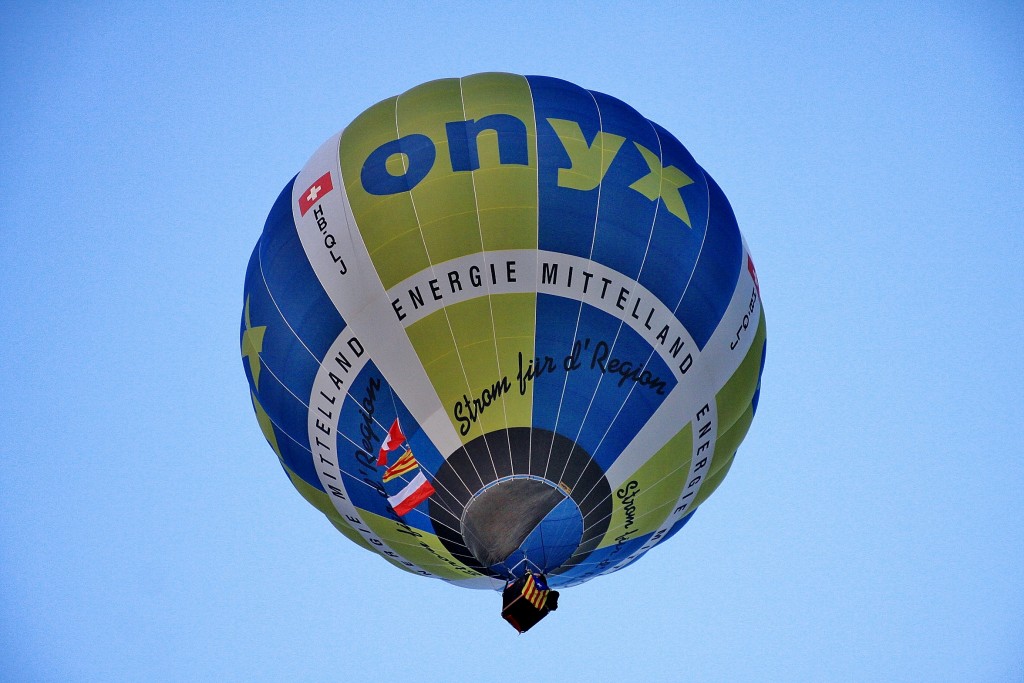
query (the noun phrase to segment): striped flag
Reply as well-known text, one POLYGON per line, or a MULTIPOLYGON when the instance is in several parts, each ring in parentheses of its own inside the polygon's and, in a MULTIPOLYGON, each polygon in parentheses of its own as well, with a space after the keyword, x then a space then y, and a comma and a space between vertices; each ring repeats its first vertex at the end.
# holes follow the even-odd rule
POLYGON ((403 516, 432 495, 436 491, 421 470, 403 489, 396 494, 388 497, 388 502, 398 516, 403 516))
POLYGON ((522 595, 539 610, 543 610, 546 604, 549 590, 543 578, 536 579, 533 573, 529 572, 522 589, 522 595))
POLYGON ((396 462, 385 470, 382 481, 387 482, 395 478, 405 474, 419 467, 419 463, 415 459, 411 450, 407 450, 396 462))

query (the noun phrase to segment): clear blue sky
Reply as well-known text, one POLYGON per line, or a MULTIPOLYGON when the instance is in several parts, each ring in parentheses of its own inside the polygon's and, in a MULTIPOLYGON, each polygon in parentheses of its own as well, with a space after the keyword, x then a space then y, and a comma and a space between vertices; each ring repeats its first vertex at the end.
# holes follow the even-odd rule
POLYGON ((0 459, 0 681, 410 680, 785 681, 1019 681, 1024 679, 1024 472, 1021 431, 1024 189, 1024 10, 1014 2, 944 3, 563 3, 317 3, 0 3, 0 232, 6 249, 0 276, 0 459), (293 491, 257 427, 241 365, 238 335, 244 267, 275 196, 318 145, 369 105, 426 80, 490 70, 557 76, 621 98, 677 135, 728 194, 756 260, 768 324, 769 350, 758 415, 725 483, 682 532, 629 569, 564 592, 558 613, 522 637, 498 618, 499 596, 406 575, 348 542, 293 491))

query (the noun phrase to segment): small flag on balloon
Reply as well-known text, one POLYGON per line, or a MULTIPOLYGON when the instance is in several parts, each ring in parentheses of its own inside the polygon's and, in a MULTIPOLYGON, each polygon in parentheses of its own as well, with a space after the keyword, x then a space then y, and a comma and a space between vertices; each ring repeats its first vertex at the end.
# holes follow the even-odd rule
POLYGON ((543 610, 546 604, 549 590, 544 577, 537 577, 529 571, 522 589, 522 595, 539 610, 543 610))
POLYGON ((398 516, 403 516, 432 495, 435 491, 434 487, 421 471, 400 491, 396 494, 388 497, 388 502, 398 516))
POLYGON ((330 172, 327 172, 313 182, 299 198, 299 203, 300 215, 304 216, 322 197, 334 189, 330 172))
POLYGON ((390 428, 388 433, 380 447, 377 464, 379 466, 383 466, 387 464, 387 453, 400 447, 405 440, 405 436, 402 432, 397 417, 390 428))
POLYGON ((396 462, 386 469, 383 475, 382 481, 387 482, 395 478, 403 475, 419 467, 419 463, 416 460, 411 450, 407 450, 396 462))
POLYGON ((755 288, 757 292, 758 296, 760 296, 759 284, 755 267, 750 256, 748 255, 747 263, 748 271, 754 283, 755 288))

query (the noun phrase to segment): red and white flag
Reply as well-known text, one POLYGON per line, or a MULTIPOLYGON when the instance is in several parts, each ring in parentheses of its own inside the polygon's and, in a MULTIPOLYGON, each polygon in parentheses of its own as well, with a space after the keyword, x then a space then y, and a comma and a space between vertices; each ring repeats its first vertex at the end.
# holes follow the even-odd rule
POLYGON ((396 494, 388 497, 388 502, 398 516, 403 516, 432 495, 436 490, 421 471, 400 491, 396 494))
POLYGON ((300 215, 304 216, 308 211, 312 207, 319 202, 322 197, 334 189, 330 172, 327 172, 311 184, 303 194, 299 198, 299 203, 300 215))
POLYGON ((757 292, 758 296, 760 296, 759 284, 756 271, 754 265, 750 256, 748 255, 747 265, 749 274, 750 274, 753 280, 755 288, 757 292))
POLYGON ((405 436, 402 432, 397 417, 390 428, 388 433, 380 447, 377 464, 379 466, 383 466, 387 464, 387 453, 400 447, 405 440, 405 436))

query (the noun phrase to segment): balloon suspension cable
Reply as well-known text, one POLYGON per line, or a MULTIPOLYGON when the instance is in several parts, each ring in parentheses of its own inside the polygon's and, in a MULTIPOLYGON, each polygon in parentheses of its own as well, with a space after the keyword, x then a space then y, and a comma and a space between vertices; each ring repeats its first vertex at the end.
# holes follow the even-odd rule
POLYGON ((524 556, 522 559, 510 568, 506 567, 506 573, 508 578, 506 578, 506 585, 515 581, 519 578, 521 578, 521 574, 517 575, 516 570, 523 565, 527 565, 527 570, 538 575, 544 576, 544 573, 541 568, 524 556))

